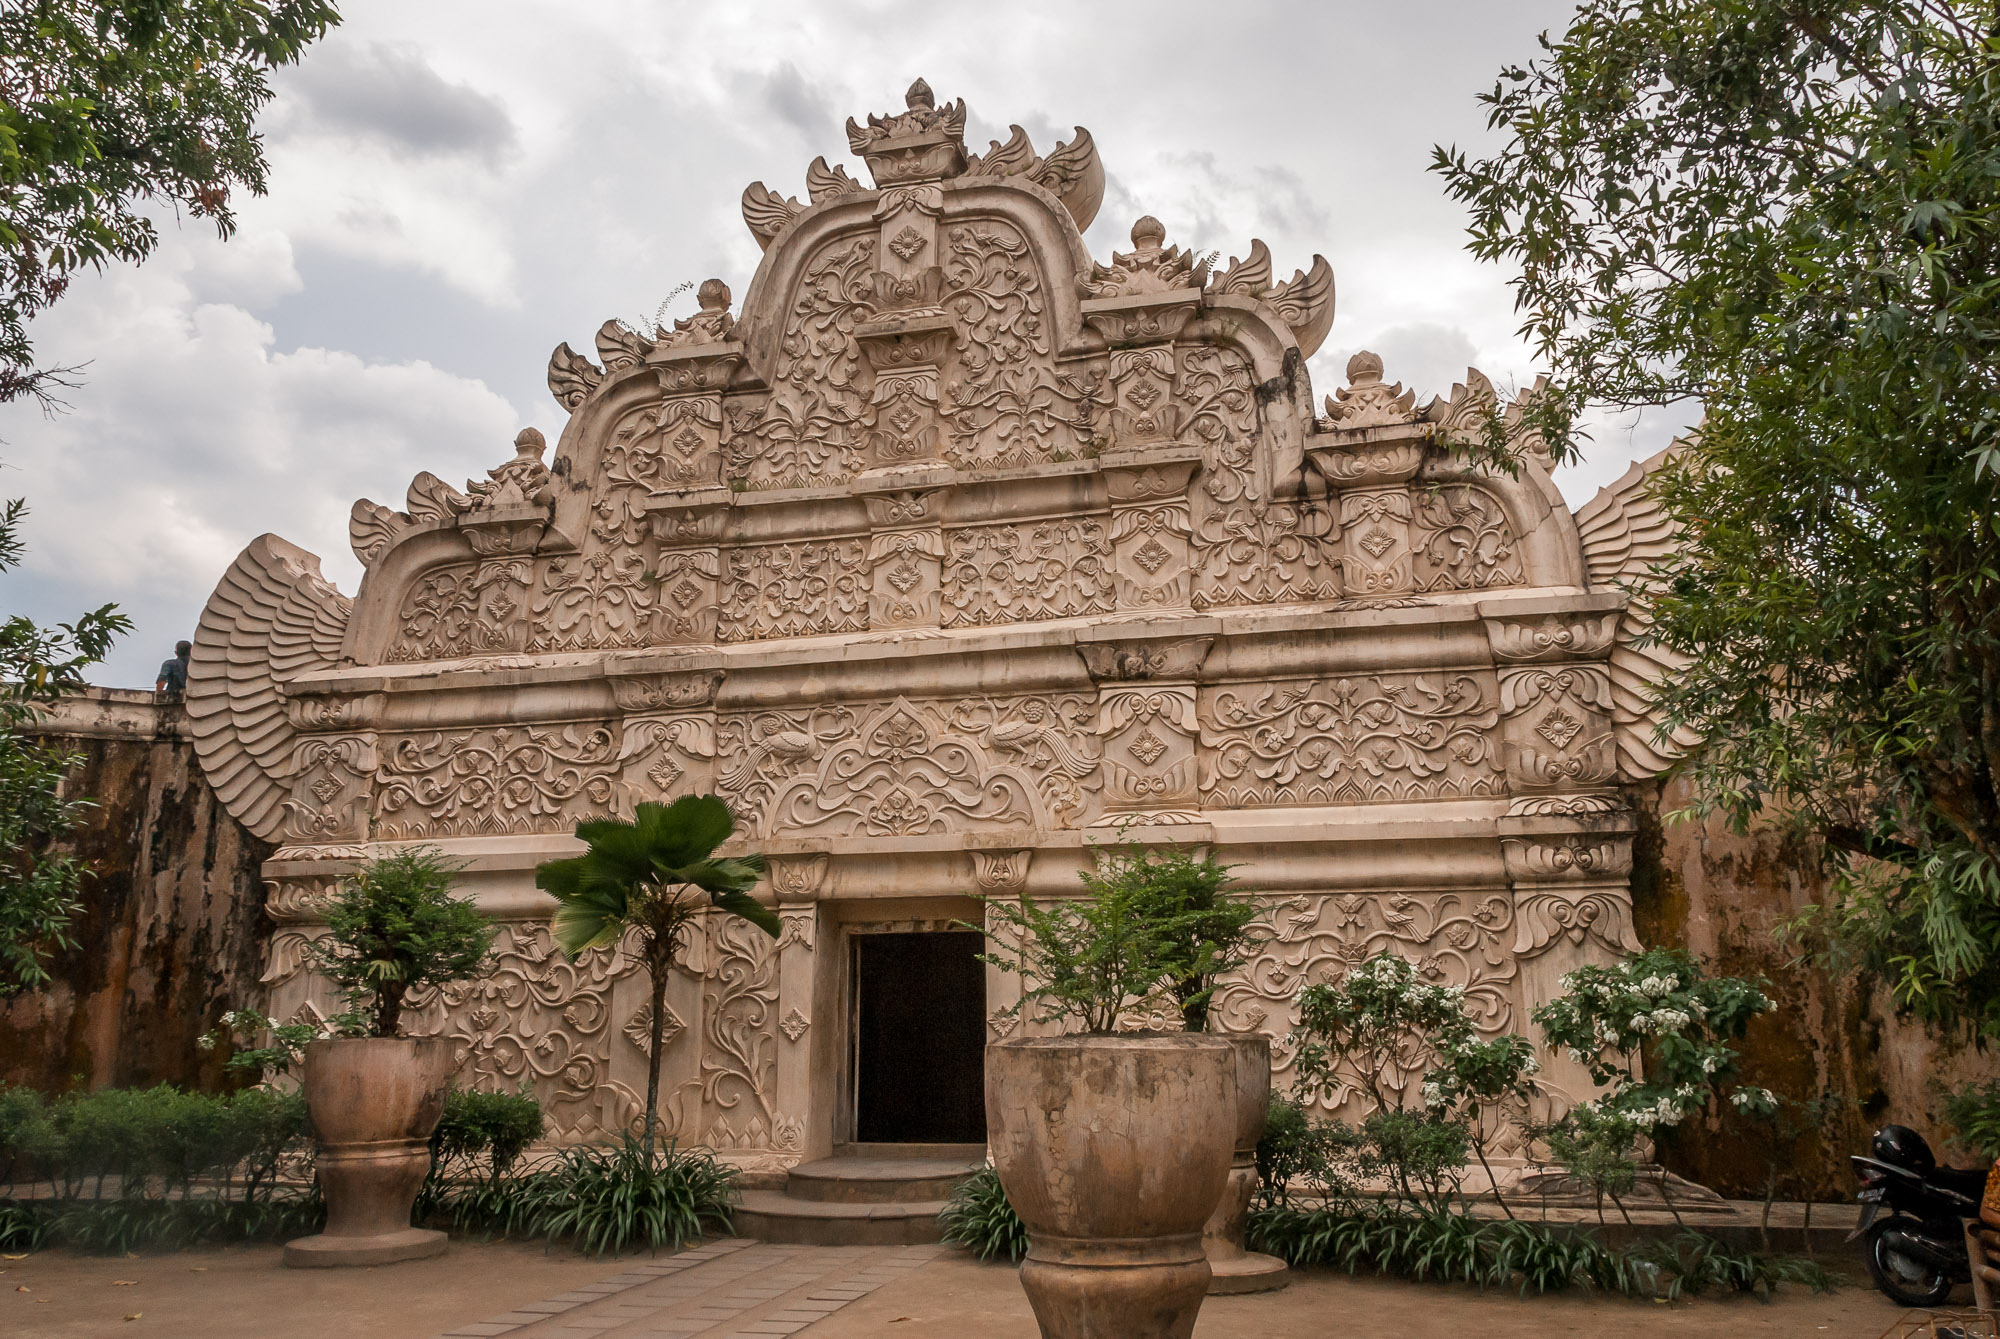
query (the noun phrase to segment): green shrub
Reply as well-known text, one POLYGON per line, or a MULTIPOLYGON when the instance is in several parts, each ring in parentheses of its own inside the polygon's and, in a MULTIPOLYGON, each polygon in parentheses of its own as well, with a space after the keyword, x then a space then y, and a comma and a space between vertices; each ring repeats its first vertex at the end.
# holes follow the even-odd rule
POLYGON ((736 1197, 732 1184, 737 1171, 705 1151, 683 1150, 671 1145, 651 1156, 646 1141, 628 1134, 615 1144, 579 1146, 558 1150, 519 1175, 513 1182, 501 1227, 506 1231, 572 1241, 578 1250, 613 1255, 635 1247, 678 1247, 710 1229, 729 1232, 736 1197))
MULTIPOLYGON (((2000 1159, 2000 1080, 1983 1084, 1970 1084, 1947 1094, 1943 1108, 1943 1118, 1955 1131, 1954 1144, 1984 1159, 2000 1159)), ((0 1121, 5 1121, 4 1112, 0 1112, 0 1121)))
POLYGON ((0 1089, 0 1185, 24 1197, 0 1197, 0 1239, 22 1250, 57 1242, 109 1252, 276 1235, 309 1227, 323 1212, 312 1191, 279 1185, 280 1159, 304 1147, 305 1105, 300 1095, 254 1090, 217 1096, 162 1087, 65 1094, 50 1100, 23 1088, 0 1089))
POLYGON ((993 1165, 988 1164, 956 1186, 940 1216, 944 1241, 970 1248, 981 1261, 999 1258, 1012 1262, 1019 1261, 1027 1252, 1028 1240, 1024 1224, 1012 1208, 993 1165))
POLYGON ((543 1110, 526 1088, 514 1094, 452 1089, 447 1095, 443 1115, 430 1143, 431 1167, 415 1206, 418 1220, 441 1220, 455 1229, 492 1233, 503 1232, 518 1215, 519 1188, 508 1174, 523 1152, 542 1136, 545 1126, 543 1110))
POLYGON ((1801 1283, 1818 1292, 1830 1291, 1834 1280, 1813 1261, 1736 1250, 1705 1234, 1684 1231, 1669 1239, 1613 1250, 1588 1228, 1498 1219, 1484 1220, 1457 1213, 1415 1214, 1383 1210, 1348 1212, 1279 1206, 1254 1210, 1246 1232, 1250 1249, 1280 1257, 1295 1266, 1321 1265, 1423 1280, 1515 1287, 1524 1295, 1584 1288, 1632 1296, 1674 1299, 1712 1289, 1751 1293, 1766 1301, 1780 1282, 1801 1283))

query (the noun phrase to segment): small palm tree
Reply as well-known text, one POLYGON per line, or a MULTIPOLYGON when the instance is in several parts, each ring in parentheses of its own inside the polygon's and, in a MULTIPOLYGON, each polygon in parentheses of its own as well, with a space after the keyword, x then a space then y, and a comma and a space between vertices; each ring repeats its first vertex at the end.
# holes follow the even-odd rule
POLYGON ((579 823, 575 833, 589 848, 580 856, 545 863, 538 868, 536 884, 560 902, 550 925, 554 942, 571 960, 588 950, 612 946, 635 930, 651 985, 649 1066, 643 1137, 649 1161, 655 1144, 665 987, 691 925, 709 908, 746 919, 775 938, 780 931, 778 917, 748 894, 765 870, 762 855, 716 858, 713 852, 735 831, 734 817, 721 798, 686 795, 670 804, 638 803, 633 822, 608 820, 579 823))

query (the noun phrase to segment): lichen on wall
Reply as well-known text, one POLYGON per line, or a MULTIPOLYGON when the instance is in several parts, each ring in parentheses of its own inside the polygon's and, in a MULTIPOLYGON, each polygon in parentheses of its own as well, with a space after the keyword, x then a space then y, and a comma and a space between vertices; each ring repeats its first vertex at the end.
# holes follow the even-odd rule
POLYGON ((1855 972, 1831 970, 1784 933, 1783 927, 1824 895, 1819 871, 1774 833, 1732 834, 1721 822, 1665 824, 1663 818, 1688 802, 1685 782, 1667 780, 1629 788, 1638 819, 1632 880, 1635 923, 1642 943, 1686 949, 1721 973, 1766 977, 1777 1008, 1755 1021, 1744 1040, 1745 1080, 1798 1100, 1831 1096, 1836 1103, 1821 1122, 1786 1139, 1731 1114, 1682 1127, 1663 1140, 1659 1156, 1671 1169, 1727 1194, 1761 1197, 1775 1160, 1781 1197, 1843 1198, 1854 1190, 1847 1157, 1865 1151, 1871 1131, 1889 1122, 1911 1125, 1931 1141, 1942 1160, 1970 1166, 1978 1159, 1947 1144, 1950 1132, 1938 1117, 1943 1090, 1994 1074, 1995 1057, 1964 1038, 1939 1038, 1897 1010, 1885 986, 1855 972))
POLYGON ((91 868, 83 890, 83 911, 70 930, 76 946, 50 959, 51 984, 0 1004, 0 1082, 56 1091, 170 1083, 212 1090, 237 1083, 216 1052, 202 1051, 197 1042, 228 1009, 254 1003, 269 929, 259 866, 272 851, 225 813, 198 767, 177 707, 155 705, 152 693, 94 689, 64 704, 39 732, 83 758, 68 786, 98 804, 69 845, 91 868))

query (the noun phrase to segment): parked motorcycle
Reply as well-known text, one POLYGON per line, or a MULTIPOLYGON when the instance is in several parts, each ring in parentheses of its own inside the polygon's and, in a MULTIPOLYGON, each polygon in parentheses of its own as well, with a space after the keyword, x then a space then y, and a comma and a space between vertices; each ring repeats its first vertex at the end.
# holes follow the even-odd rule
POLYGON ((1907 1307, 1933 1307, 1944 1303, 1954 1285, 1970 1282, 1970 1268, 1962 1220, 1978 1216, 1987 1170, 1961 1170, 1938 1166, 1931 1148, 1921 1136, 1907 1127, 1891 1124, 1874 1133, 1870 1156, 1852 1155, 1851 1162, 1862 1187, 1856 1197, 1863 1207, 1859 1223, 1847 1241, 1866 1236, 1864 1259, 1873 1282, 1889 1299, 1907 1307))

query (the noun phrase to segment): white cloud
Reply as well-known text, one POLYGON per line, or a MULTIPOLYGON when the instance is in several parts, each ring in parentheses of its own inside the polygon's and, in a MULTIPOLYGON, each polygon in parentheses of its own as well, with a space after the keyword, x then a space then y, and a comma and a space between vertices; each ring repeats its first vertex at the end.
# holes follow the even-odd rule
MULTIPOLYGON (((88 277, 34 331, 48 359, 91 362, 68 417, 46 424, 20 405, 0 412, 0 493, 29 495, 34 567, 0 584, 5 605, 48 617, 116 598, 143 619, 113 677, 144 679, 245 539, 270 529, 319 552, 351 584, 344 519, 356 494, 395 503, 417 469, 457 479, 498 461, 522 420, 557 436, 563 418, 542 387, 548 351, 561 339, 583 349, 606 316, 646 313, 678 284, 717 275, 744 294, 760 256, 736 204, 750 179, 798 195, 813 155, 846 162, 844 118, 895 108, 915 75, 970 106, 968 137, 981 147, 1019 122, 1045 151, 1081 123, 1095 136, 1109 176, 1105 204, 1087 239, 1097 255, 1122 247, 1139 212, 1161 216, 1174 243, 1241 256, 1261 236, 1283 275, 1324 253, 1337 274, 1338 320, 1311 372, 1321 396, 1341 384, 1347 354, 1371 346, 1422 395, 1445 393, 1471 361, 1506 388, 1532 379, 1503 272, 1464 252, 1463 214, 1428 170, 1431 144, 1486 141, 1480 93, 1503 63, 1531 55, 1537 29, 1564 23, 1572 0, 1415 0, 1393 7, 1244 0, 1222 20, 1200 0, 1164 0, 1138 11, 1037 0, 1006 7, 942 0, 912 11, 873 0, 773 0, 754 6, 556 5, 519 0, 352 0, 340 28, 281 76, 267 120, 271 196, 242 204, 243 232, 223 246, 192 224, 142 268, 88 277)), ((1633 431, 1602 425, 1587 463, 1561 475, 1576 501, 1681 425, 1668 414, 1633 431)))
POLYGON ((348 352, 314 348, 276 349, 270 327, 238 304, 203 300, 212 291, 274 292, 297 285, 287 248, 266 243, 236 248, 203 236, 170 234, 162 252, 142 268, 123 267, 87 282, 37 326, 42 356, 55 362, 89 362, 69 412, 47 421, 20 404, 0 412, 6 471, 0 492, 29 498, 28 559, 12 585, 40 588, 8 596, 16 608, 24 596, 41 617, 63 617, 114 599, 139 621, 104 676, 113 683, 143 681, 176 638, 185 634, 224 567, 258 532, 275 531, 321 555, 326 574, 352 592, 360 574, 346 544, 346 518, 354 497, 367 493, 396 502, 416 470, 465 475, 504 460, 518 418, 510 404, 480 383, 446 374, 426 363, 371 364, 348 352))

